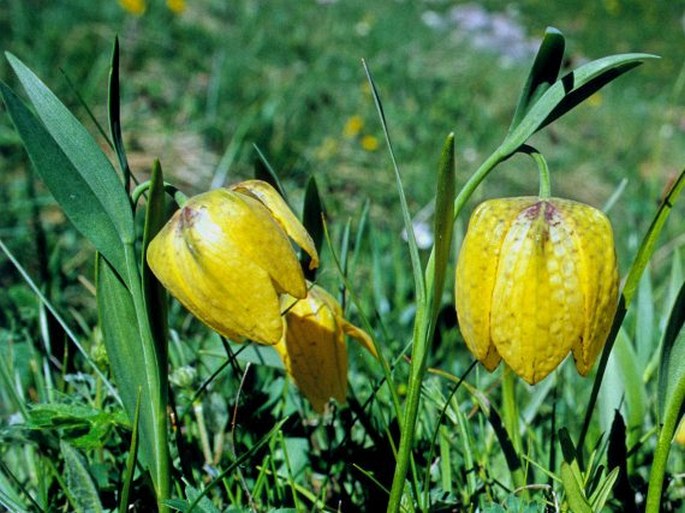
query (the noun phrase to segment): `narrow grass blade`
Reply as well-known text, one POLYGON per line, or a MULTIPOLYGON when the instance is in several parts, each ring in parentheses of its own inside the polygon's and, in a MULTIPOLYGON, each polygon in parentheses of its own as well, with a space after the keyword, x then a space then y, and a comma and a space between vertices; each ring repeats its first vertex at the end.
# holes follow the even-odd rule
POLYGON ((258 157, 255 162, 255 178, 268 182, 272 185, 289 205, 290 205, 284 188, 276 172, 269 162, 264 154, 258 146, 253 145, 258 157))
MULTIPOLYGON (((310 235, 314 243, 316 250, 320 254, 324 238, 323 219, 325 211, 314 176, 310 176, 306 185, 302 216, 302 223, 304 227, 310 235)), ((307 253, 303 251, 300 257, 300 263, 306 278, 310 281, 314 281, 316 277, 316 269, 310 269, 311 258, 307 253)))
POLYGON ((447 267, 449 262, 454 222, 454 202, 456 185, 455 172, 455 159, 454 134, 450 133, 446 139, 443 148, 438 168, 437 179, 434 227, 435 241, 431 261, 433 268, 426 278, 427 290, 434 292, 431 298, 431 322, 434 326, 440 308, 447 267))
POLYGON ((620 297, 618 306, 610 333, 605 344, 598 366, 579 439, 578 447, 582 449, 588 432, 592 416, 604 375, 609 357, 617 335, 634 295, 642 274, 655 250, 656 243, 675 203, 685 185, 685 169, 683 169, 666 194, 657 211, 648 230, 643 239, 626 278, 620 297))
POLYGON ((108 378, 103 373, 82 345, 74 333, 59 314, 54 307, 48 300, 23 267, 16 259, 1 239, 0 242, 0 249, 7 257, 42 303, 50 312, 60 325, 69 339, 92 369, 102 381, 115 400, 122 403, 118 393, 108 378))
MULTIPOLYGON (((663 420, 667 409, 673 407, 671 403, 676 396, 676 389, 684 386, 685 380, 685 337, 679 336, 685 321, 685 283, 684 281, 671 311, 671 315, 664 333, 659 373, 658 388, 659 417, 663 420)), ((679 407, 682 413, 682 405, 679 407)))
MULTIPOLYGON (((126 276, 125 255, 123 249, 123 241, 133 241, 134 235, 133 220, 129 202, 112 168, 114 183, 99 179, 96 167, 79 168, 88 164, 82 162, 74 163, 72 155, 67 154, 45 127, 17 96, 13 91, 0 82, 0 90, 9 113, 19 133, 36 170, 75 227, 80 231, 111 264, 122 277, 126 276), (121 201, 117 200, 117 190, 124 195, 121 201)), ((78 153, 79 149, 69 148, 78 153)))
POLYGON ((365 61, 362 62, 372 93, 373 97, 392 162, 400 203, 401 210, 409 248, 411 262, 415 285, 416 301, 418 305, 424 304, 426 291, 418 250, 410 214, 399 169, 394 152, 381 99, 370 71, 365 61))
POLYGON ((167 294, 165 289, 150 270, 145 257, 148 245, 165 224, 167 220, 163 173, 160 162, 156 160, 153 166, 148 194, 143 236, 142 259, 141 263, 143 286, 148 319, 159 357, 161 358, 160 367, 166 369, 168 339, 167 316, 167 294))
POLYGON ((141 394, 139 389, 132 425, 131 441, 127 458, 125 470, 122 479, 123 483, 119 499, 118 513, 127 513, 129 510, 129 497, 131 485, 133 481, 138 452, 139 442, 139 422, 140 416, 141 394))
POLYGON ((510 133, 518 125, 528 111, 556 80, 562 63, 565 46, 565 39, 561 32, 552 27, 547 27, 544 37, 517 105, 510 129, 510 133))
POLYGON ((113 145, 116 153, 123 176, 124 190, 129 190, 131 175, 131 171, 127 159, 123 141, 120 114, 120 86, 119 63, 119 39, 116 35, 112 53, 109 81, 108 99, 109 127, 113 145))

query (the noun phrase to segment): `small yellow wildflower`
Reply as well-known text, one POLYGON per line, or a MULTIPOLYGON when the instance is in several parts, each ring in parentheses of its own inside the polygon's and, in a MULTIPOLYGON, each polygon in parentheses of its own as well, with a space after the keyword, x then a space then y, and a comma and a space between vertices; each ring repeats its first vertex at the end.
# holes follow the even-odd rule
POLYGON ((346 122, 343 131, 345 137, 349 138, 353 138, 357 136, 361 131, 364 125, 364 122, 361 116, 357 115, 352 115, 346 122))
POLYGON ((587 205, 559 198, 520 197, 490 200, 479 205, 473 213, 459 256, 456 272, 456 306, 461 332, 470 351, 490 372, 503 360, 530 385, 542 380, 572 352, 578 372, 583 376, 587 375, 606 341, 617 305, 618 293, 618 272, 611 225, 603 213, 587 205))
POLYGON ((166 4, 169 10, 178 15, 183 13, 186 9, 186 5, 185 0, 166 0, 166 4))
POLYGON ((372 152, 377 150, 379 146, 379 141, 375 136, 371 135, 366 135, 361 138, 360 144, 365 151, 372 152))
POLYGON ((203 322, 221 334, 238 341, 247 338, 263 344, 274 345, 281 340, 285 327, 281 312, 280 295, 286 293, 297 298, 306 298, 307 286, 296 254, 289 237, 311 256, 313 268, 318 266, 318 255, 310 236, 275 190, 268 183, 257 180, 249 180, 225 189, 216 189, 191 198, 169 221, 149 244, 146 261, 157 278, 186 308, 203 322))
POLYGON ((145 13, 147 6, 145 0, 119 0, 119 3, 122 8, 128 12, 136 16, 140 16, 145 13))

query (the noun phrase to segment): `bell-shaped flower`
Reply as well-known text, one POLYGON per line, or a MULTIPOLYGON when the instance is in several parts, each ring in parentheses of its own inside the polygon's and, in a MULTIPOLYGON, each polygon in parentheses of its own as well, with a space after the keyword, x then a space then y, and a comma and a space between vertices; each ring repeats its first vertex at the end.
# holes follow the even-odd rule
POLYGON ((344 337, 348 335, 358 341, 375 356, 376 352, 368 334, 345 319, 340 304, 324 289, 316 285, 312 285, 305 299, 297 299, 283 295, 281 303, 283 307, 287 326, 285 336, 275 347, 283 361, 287 372, 317 412, 321 413, 331 397, 341 403, 345 402, 347 390, 348 355, 344 337))
POLYGON ((157 278, 191 313, 219 333, 235 340, 250 339, 263 344, 274 345, 283 337, 284 323, 281 315, 280 296, 285 293, 300 299, 307 296, 306 283, 296 254, 289 237, 311 256, 311 267, 318 267, 318 255, 310 236, 277 192, 266 182, 249 180, 227 188, 217 189, 193 197, 175 214, 150 243, 147 253, 148 264, 157 278))
POLYGON ((456 272, 456 306, 461 332, 470 351, 490 371, 495 370, 501 359, 530 384, 540 381, 559 365, 571 351, 580 375, 587 375, 606 341, 617 305, 618 287, 618 272, 611 225, 606 216, 595 208, 569 200, 554 198, 520 197, 486 201, 477 207, 471 218, 458 260, 456 272))

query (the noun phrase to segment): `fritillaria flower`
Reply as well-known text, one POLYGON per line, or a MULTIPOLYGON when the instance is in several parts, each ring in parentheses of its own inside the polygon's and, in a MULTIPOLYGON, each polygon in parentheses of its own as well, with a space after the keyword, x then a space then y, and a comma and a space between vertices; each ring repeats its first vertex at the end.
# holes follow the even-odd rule
POLYGON ((311 256, 311 267, 318 267, 318 255, 309 235, 275 190, 268 183, 257 180, 249 180, 227 188, 216 189, 191 198, 169 221, 151 242, 147 252, 147 261, 155 276, 191 313, 219 333, 235 340, 249 339, 262 344, 274 345, 282 338, 285 326, 281 313, 280 295, 287 294, 296 298, 304 298, 308 295, 305 280, 290 238, 311 256))
POLYGON ((376 354, 371 340, 368 334, 345 319, 340 304, 324 289, 316 285, 312 285, 305 299, 298 299, 283 295, 282 300, 287 327, 285 337, 275 347, 283 361, 287 372, 317 412, 322 412, 328 400, 332 398, 341 403, 345 402, 347 390, 347 376, 348 360, 347 349, 344 338, 348 335, 358 341, 372 353, 376 354))
POLYGON ((502 359, 517 374, 530 384, 540 381, 559 365, 571 352, 580 375, 587 375, 606 341, 617 305, 618 285, 618 271, 611 226, 606 216, 595 208, 569 200, 554 198, 520 197, 486 201, 477 207, 472 216, 459 256, 456 273, 456 306, 461 332, 470 351, 490 371, 494 370, 502 359))

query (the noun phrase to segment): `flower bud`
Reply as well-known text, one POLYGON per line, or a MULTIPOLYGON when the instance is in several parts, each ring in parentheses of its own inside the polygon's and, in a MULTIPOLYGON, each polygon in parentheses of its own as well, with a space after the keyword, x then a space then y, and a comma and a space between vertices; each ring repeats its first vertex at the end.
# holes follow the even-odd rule
POLYGON ((287 296, 281 297, 287 326, 285 337, 275 347, 282 359, 288 373, 317 412, 322 412, 328 400, 332 398, 341 403, 345 403, 347 388, 347 371, 348 361, 344 335, 346 334, 356 339, 375 356, 375 350, 368 334, 350 323, 344 318, 341 306, 332 296, 319 286, 312 285, 305 299, 298 300, 287 296))
POLYGON ((318 266, 318 255, 309 235, 274 189, 265 182, 250 180, 226 189, 216 189, 191 198, 169 221, 151 242, 147 252, 147 261, 152 271, 162 284, 195 316, 221 334, 235 340, 246 338, 265 344, 274 345, 282 338, 284 327, 280 307, 280 295, 286 293, 298 298, 305 298, 307 291, 304 277, 289 236, 312 257, 312 267, 318 266))
POLYGON ((587 205, 559 198, 520 197, 486 201, 477 207, 472 216, 459 256, 456 273, 456 307, 461 331, 468 348, 489 371, 495 370, 501 359, 517 374, 530 384, 540 381, 559 365, 571 351, 580 375, 587 375, 603 346, 610 330, 617 305, 618 275, 612 230, 608 219, 602 212, 587 205))

